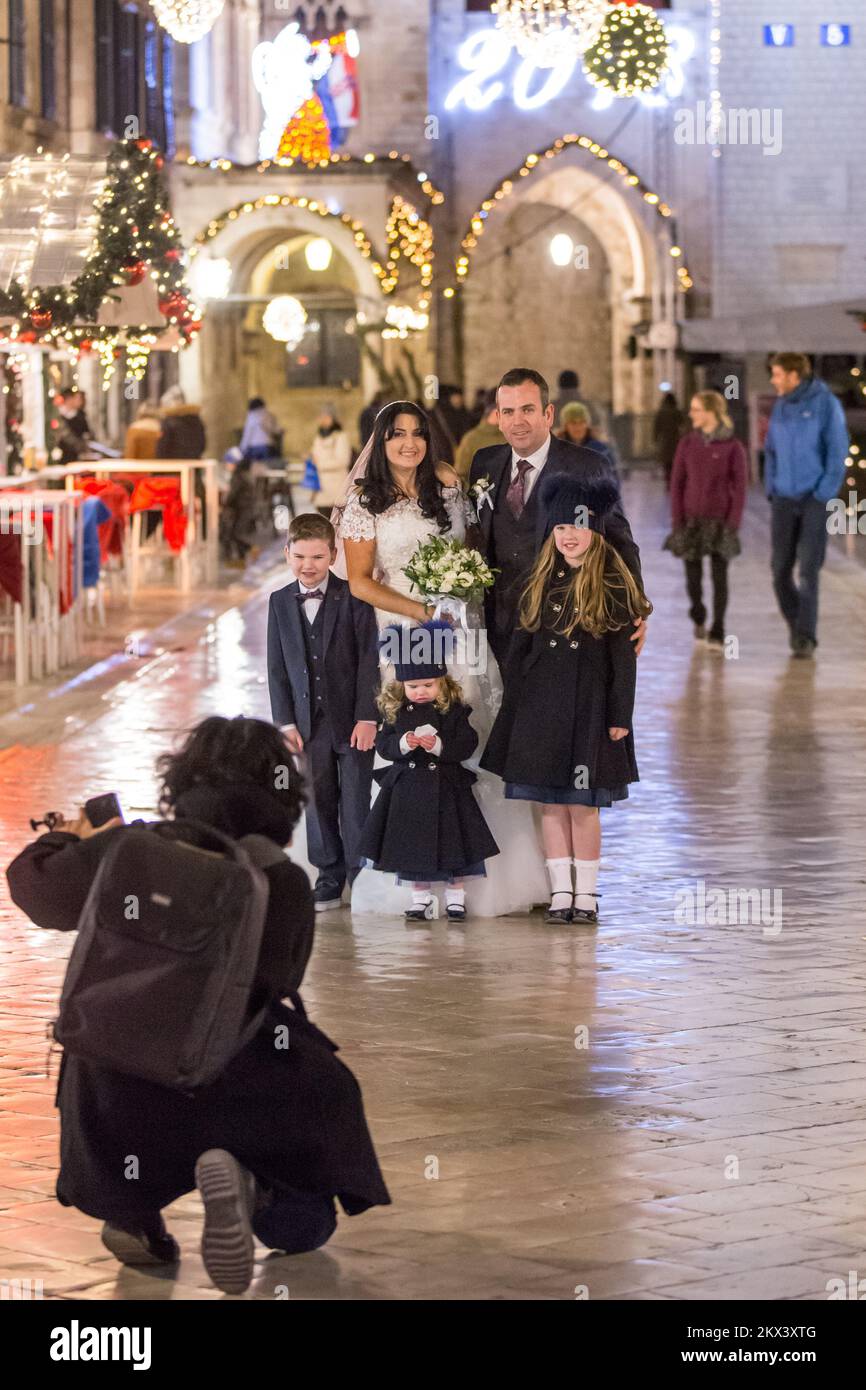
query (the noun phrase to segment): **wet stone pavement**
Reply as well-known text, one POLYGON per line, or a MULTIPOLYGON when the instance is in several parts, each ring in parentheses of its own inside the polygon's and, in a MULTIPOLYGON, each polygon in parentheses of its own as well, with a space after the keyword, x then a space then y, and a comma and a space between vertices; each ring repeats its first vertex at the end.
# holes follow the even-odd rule
MULTIPOLYGON (((659 483, 636 476, 626 498, 656 610, 640 671, 636 739, 643 781, 627 805, 606 813, 600 930, 546 927, 539 916, 416 927, 336 912, 321 919, 304 993, 310 1016, 337 1040, 364 1088, 369 1119, 395 1205, 341 1222, 326 1250, 287 1260, 262 1251, 249 1297, 308 1299, 826 1299, 853 1270, 866 1277, 866 991, 863 846, 866 841, 865 572, 836 552, 824 572, 821 647, 816 663, 791 662, 769 584, 766 505, 753 498, 745 526, 745 554, 733 567, 729 627, 739 649, 725 660, 693 644, 678 562, 660 552, 666 506, 659 483), (753 890, 751 916, 744 896, 717 907, 719 889, 753 890)), ((119 680, 82 682, 0 725, 0 807, 4 863, 28 839, 27 816, 116 787, 129 814, 154 806, 153 759, 177 731, 210 712, 268 715, 264 661, 265 593, 119 680)), ((0 1278, 43 1280, 45 1296, 63 1299, 210 1299, 224 1297, 209 1286, 199 1258, 200 1204, 193 1193, 167 1212, 184 1253, 177 1277, 120 1269, 99 1243, 98 1223, 53 1201, 57 1129, 44 1026, 53 1015, 70 941, 28 925, 9 903, 4 883, 0 945, 0 1278)))

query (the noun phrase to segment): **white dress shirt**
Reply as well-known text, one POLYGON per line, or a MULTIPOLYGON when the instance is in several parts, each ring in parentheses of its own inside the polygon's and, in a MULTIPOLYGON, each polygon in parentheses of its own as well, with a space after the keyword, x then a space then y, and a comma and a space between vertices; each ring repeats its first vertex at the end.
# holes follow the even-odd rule
POLYGON ((547 461, 553 437, 549 434, 547 440, 537 451, 529 455, 522 455, 512 449, 511 483, 515 481, 518 476, 517 464, 522 459, 531 464, 533 468, 525 473, 524 488, 524 502, 528 501, 530 495, 547 461))
MULTIPOLYGON (((315 620, 320 610, 320 604, 325 600, 312 599, 311 600, 303 601, 301 605, 308 621, 311 625, 315 620)), ((326 594, 328 585, 328 575, 319 585, 313 587, 319 589, 324 596, 326 594)), ((307 587, 298 579, 299 588, 301 595, 313 592, 314 590, 307 587)))

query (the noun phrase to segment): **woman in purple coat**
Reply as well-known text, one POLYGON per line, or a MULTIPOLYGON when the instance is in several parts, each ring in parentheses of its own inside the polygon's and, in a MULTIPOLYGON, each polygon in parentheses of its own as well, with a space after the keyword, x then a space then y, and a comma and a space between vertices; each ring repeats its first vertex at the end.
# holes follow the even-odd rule
POLYGON ((691 615, 696 640, 708 639, 710 649, 723 653, 725 636, 724 622, 728 599, 728 562, 740 553, 739 531, 745 502, 748 470, 745 448, 733 435, 733 427, 723 395, 711 390, 694 395, 689 412, 694 428, 678 445, 673 465, 670 490, 673 529, 663 547, 684 560, 691 615), (703 557, 709 554, 713 588, 713 622, 708 634, 706 628, 707 611, 703 599, 703 557))

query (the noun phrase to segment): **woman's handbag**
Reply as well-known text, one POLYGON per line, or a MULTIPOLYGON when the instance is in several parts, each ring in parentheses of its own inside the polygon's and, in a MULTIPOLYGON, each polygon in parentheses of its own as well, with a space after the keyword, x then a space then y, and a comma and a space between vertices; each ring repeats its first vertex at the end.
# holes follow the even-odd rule
POLYGON ((321 484, 317 468, 311 457, 308 457, 305 461, 305 468, 301 484, 301 486, 309 490, 314 493, 318 493, 321 489, 321 484))

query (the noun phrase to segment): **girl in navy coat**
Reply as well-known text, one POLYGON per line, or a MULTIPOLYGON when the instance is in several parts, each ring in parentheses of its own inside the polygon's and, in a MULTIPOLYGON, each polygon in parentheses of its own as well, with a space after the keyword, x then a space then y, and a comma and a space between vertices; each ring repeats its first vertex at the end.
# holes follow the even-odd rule
POLYGON ((599 808, 628 797, 628 784, 639 780, 631 730, 635 688, 636 656, 630 637, 636 618, 646 618, 653 609, 634 577, 603 535, 604 519, 619 499, 618 486, 607 471, 593 475, 553 475, 538 484, 547 535, 523 594, 505 675, 503 701, 480 765, 504 778, 506 797, 537 802, 542 806, 542 837, 552 894, 547 921, 596 923, 601 836, 599 808))
POLYGON ((472 709, 463 702, 461 687, 448 673, 443 655, 453 643, 453 632, 447 623, 429 622, 416 627, 396 626, 384 629, 380 640, 385 658, 394 662, 396 680, 386 684, 378 700, 383 717, 376 739, 376 751, 392 765, 373 774, 381 789, 369 813, 362 837, 361 853, 375 870, 397 873, 398 881, 413 883, 412 904, 405 914, 409 921, 431 920, 437 913, 438 903, 431 891, 432 883, 445 881, 447 919, 460 922, 466 919, 464 879, 485 874, 484 860, 500 852, 472 793, 476 775, 462 765, 476 750, 478 738, 468 719, 472 709))

